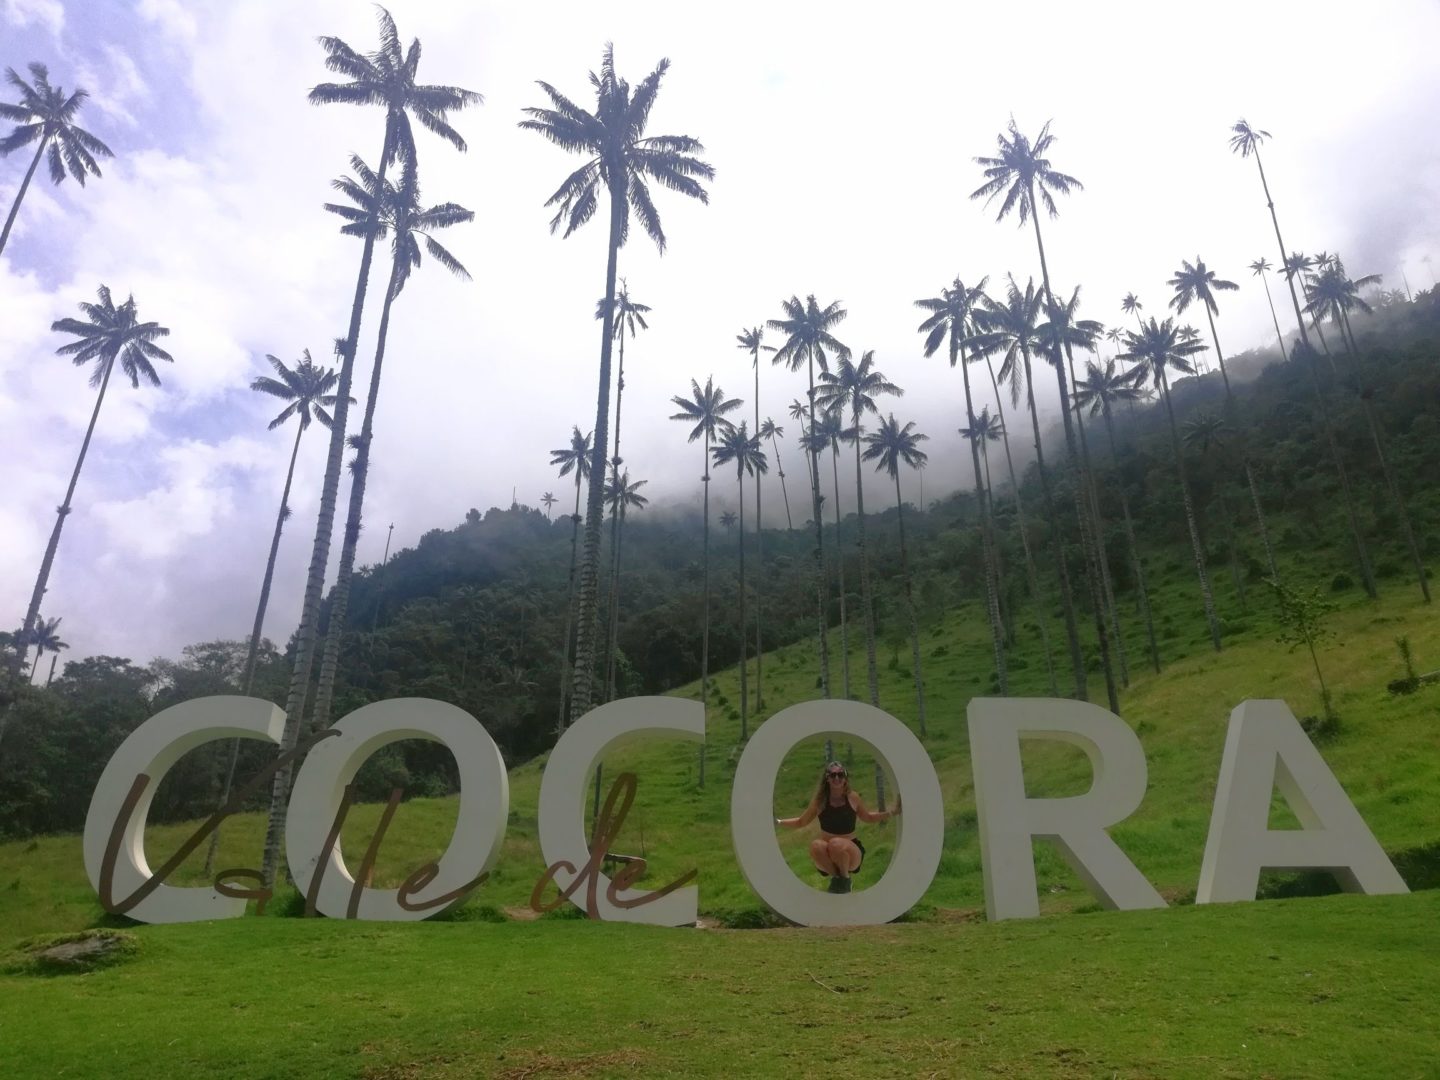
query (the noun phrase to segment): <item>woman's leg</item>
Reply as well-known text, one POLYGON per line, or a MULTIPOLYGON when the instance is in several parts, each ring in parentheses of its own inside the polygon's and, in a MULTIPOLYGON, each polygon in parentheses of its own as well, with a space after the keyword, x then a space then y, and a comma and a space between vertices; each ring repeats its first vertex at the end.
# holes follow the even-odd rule
POLYGON ((817 838, 810 843, 810 856, 815 866, 823 873, 829 876, 836 876, 836 863, 830 855, 829 843, 833 843, 823 838, 817 838))
POLYGON ((836 875, 843 878, 848 876, 859 864, 861 856, 857 847, 850 840, 842 838, 830 838, 827 843, 827 855, 836 875))

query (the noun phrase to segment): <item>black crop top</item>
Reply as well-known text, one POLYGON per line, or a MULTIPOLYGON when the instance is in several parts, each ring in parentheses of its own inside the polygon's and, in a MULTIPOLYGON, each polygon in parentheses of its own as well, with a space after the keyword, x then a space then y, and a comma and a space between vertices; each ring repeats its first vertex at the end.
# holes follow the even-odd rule
POLYGON ((848 792, 845 803, 839 806, 829 805, 828 796, 818 816, 820 828, 825 832, 834 835, 847 835, 855 832, 857 815, 855 809, 850 805, 848 792))

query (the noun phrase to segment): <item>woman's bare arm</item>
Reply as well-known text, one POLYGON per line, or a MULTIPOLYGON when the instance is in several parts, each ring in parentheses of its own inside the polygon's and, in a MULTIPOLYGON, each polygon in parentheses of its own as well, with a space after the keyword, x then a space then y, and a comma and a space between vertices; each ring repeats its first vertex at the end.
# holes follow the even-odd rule
POLYGON ((885 822, 900 812, 900 804, 898 798, 893 809, 884 811, 869 811, 859 793, 851 792, 851 804, 860 820, 869 823, 885 822))
POLYGON ((812 799, 810 803, 800 816, 789 818, 776 818, 776 825, 791 828, 802 828, 815 819, 819 812, 819 801, 817 797, 812 799))

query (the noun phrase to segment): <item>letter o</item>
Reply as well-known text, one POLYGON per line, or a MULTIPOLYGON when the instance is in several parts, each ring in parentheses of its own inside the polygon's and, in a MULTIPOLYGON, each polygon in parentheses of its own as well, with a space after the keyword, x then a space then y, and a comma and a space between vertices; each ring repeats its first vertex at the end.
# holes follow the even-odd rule
POLYGON ((940 784, 928 755, 915 735, 892 715, 870 705, 848 701, 810 701, 783 709, 759 727, 746 747, 737 766, 732 794, 732 835, 737 861, 751 888, 776 912, 793 923, 812 926, 870 925, 887 923, 901 916, 923 897, 937 871, 942 851, 944 820, 940 784), (819 734, 841 732, 867 741, 895 777, 903 797, 903 813, 891 820, 898 826, 896 850, 885 873, 876 884, 860 892, 835 895, 818 892, 796 876, 784 858, 774 833, 775 778, 783 758, 799 741, 819 734))
MULTIPOLYGON (((423 905, 426 897, 437 897, 462 887, 490 868, 499 856, 507 823, 509 804, 508 777, 499 749, 481 723, 459 707, 431 699, 399 698, 366 705, 332 725, 342 735, 322 741, 308 754, 296 777, 289 805, 285 838, 287 860, 301 895, 308 893, 331 826, 339 810, 345 790, 365 761, 386 745, 410 738, 442 743, 452 752, 459 768, 460 796, 456 827, 436 873, 414 897, 411 903, 423 905)), ((338 839, 331 849, 316 898, 316 909, 329 917, 345 918, 355 881, 346 866, 338 839)), ((398 901, 399 890, 362 889, 356 918, 377 921, 419 921, 445 909, 405 910, 398 901)), ((449 907, 464 901, 461 895, 449 907)))

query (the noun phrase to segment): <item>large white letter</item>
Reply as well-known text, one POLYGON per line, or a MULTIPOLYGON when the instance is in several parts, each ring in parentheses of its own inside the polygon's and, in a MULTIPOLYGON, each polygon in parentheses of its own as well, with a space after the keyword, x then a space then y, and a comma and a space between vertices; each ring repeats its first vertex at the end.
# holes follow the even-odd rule
POLYGON ((1124 910, 1163 907, 1164 901, 1104 830, 1137 810, 1146 791, 1147 773, 1143 750, 1137 736, 1122 719, 1096 705, 1064 699, 1016 699, 976 698, 969 703, 968 720, 988 919, 995 920, 1039 915, 1032 839, 1052 840, 1078 876, 1107 908, 1124 910), (1082 796, 1043 799, 1026 797, 1020 749, 1021 738, 1056 740, 1080 747, 1090 759, 1094 775, 1092 789, 1082 796))
POLYGON ((1408 888, 1283 700, 1246 700, 1232 711, 1197 893, 1197 903, 1254 900, 1263 869, 1329 870, 1346 891, 1374 894, 1406 893, 1408 888), (1303 827, 1297 830, 1269 830, 1268 824, 1272 793, 1276 784, 1303 827))
MULTIPOLYGON (((563 862, 575 870, 556 869, 553 882, 561 891, 570 887, 591 861, 584 832, 584 794, 596 762, 619 740, 637 734, 674 736, 699 742, 704 736, 705 714, 701 703, 668 697, 634 697, 598 706, 581 717, 562 734, 546 764, 541 783, 538 828, 543 858, 552 869, 563 862)), ((616 899, 630 907, 613 904, 608 897, 611 881, 595 867, 595 910, 601 920, 671 926, 694 925, 698 912, 698 888, 683 886, 651 902, 644 901, 648 891, 625 888, 616 890, 616 899)), ((587 900, 572 894, 571 902, 584 909, 587 900)), ((588 884, 575 891, 589 891, 588 884)))
POLYGON ((503 841, 509 810, 508 776, 499 750, 480 722, 459 707, 431 699, 401 698, 366 705, 338 721, 332 728, 342 734, 319 743, 308 755, 296 777, 288 811, 285 841, 290 870, 300 893, 313 898, 315 909, 330 917, 383 921, 417 921, 462 902, 477 879, 495 863, 503 841), (454 835, 439 862, 416 872, 399 890, 359 888, 347 868, 336 833, 323 865, 320 861, 344 801, 345 791, 364 762, 384 746, 409 738, 443 743, 455 757, 460 778, 460 799, 454 835), (322 871, 318 887, 311 890, 318 865, 322 871))
POLYGON ((787 707, 759 726, 737 764, 732 796, 732 836, 738 863, 751 888, 778 914, 796 924, 815 926, 871 925, 889 922, 901 916, 923 897, 937 870, 942 851, 944 820, 939 781, 921 743, 899 720, 874 706, 850 701, 811 701, 787 707), (904 812, 892 820, 897 827, 896 847, 887 870, 876 884, 859 892, 832 895, 818 891, 795 875, 781 852, 775 833, 775 779, 785 755, 802 739, 826 733, 844 733, 868 742, 896 779, 904 812))
MULTIPOLYGON (((286 717, 273 703, 254 698, 227 695, 198 698, 167 708, 144 722, 123 741, 106 766, 95 789, 87 815, 83 841, 86 874, 104 902, 121 904, 153 877, 144 852, 144 828, 154 794, 166 773, 186 753, 210 741, 233 738, 258 738, 279 744, 286 717), (119 832, 108 894, 102 879, 107 849, 115 832, 119 832), (119 820, 138 776, 149 777, 125 820, 119 820)), ((147 923, 169 923, 239 917, 245 913, 246 899, 223 894, 210 887, 180 888, 162 884, 123 912, 130 917, 147 923)))

